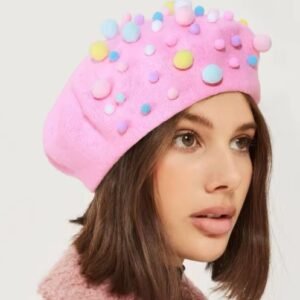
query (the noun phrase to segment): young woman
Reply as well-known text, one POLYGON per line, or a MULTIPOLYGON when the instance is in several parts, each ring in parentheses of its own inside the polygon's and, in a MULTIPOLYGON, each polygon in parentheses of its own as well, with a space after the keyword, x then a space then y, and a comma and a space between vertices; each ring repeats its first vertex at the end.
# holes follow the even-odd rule
POLYGON ((167 10, 153 14, 152 19, 146 21, 142 15, 130 16, 119 25, 111 19, 103 23, 102 30, 106 40, 92 43, 89 55, 73 73, 47 117, 44 130, 45 152, 50 162, 61 171, 82 181, 89 190, 96 194, 83 216, 69 221, 82 225, 66 252, 39 285, 39 292, 46 300, 121 299, 165 300, 170 299, 207 299, 184 273, 184 259, 206 262, 217 287, 229 299, 260 299, 266 286, 270 259, 270 250, 267 197, 272 154, 268 128, 258 106, 260 99, 260 83, 258 79, 258 64, 260 53, 270 50, 271 40, 267 35, 255 35, 244 21, 236 21, 232 12, 213 10, 206 12, 202 6, 193 7, 189 1, 167 2, 167 10))

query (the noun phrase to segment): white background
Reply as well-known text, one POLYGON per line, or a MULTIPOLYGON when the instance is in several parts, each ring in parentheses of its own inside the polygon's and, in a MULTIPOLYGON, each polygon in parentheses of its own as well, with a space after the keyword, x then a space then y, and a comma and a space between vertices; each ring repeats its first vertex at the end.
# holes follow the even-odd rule
MULTIPOLYGON (((0 6, 0 147, 0 287, 0 299, 15 300, 31 300, 40 299, 36 292, 37 284, 69 244, 71 237, 80 227, 68 223, 68 219, 81 215, 93 197, 78 180, 58 172, 47 160, 42 149, 42 126, 46 115, 67 78, 86 54, 92 41, 103 38, 100 33, 100 24, 108 17, 120 21, 126 12, 144 13, 149 19, 155 11, 162 9, 164 2, 159 0, 145 1, 138 0, 82 1, 61 0, 43 1, 30 0, 24 1, 1 1, 0 6)), ((207 8, 232 9, 237 18, 245 18, 256 33, 268 33, 273 39, 273 48, 262 55, 259 72, 262 86, 262 100, 260 107, 270 127, 274 156, 270 196, 270 208, 272 251, 272 263, 268 285, 262 300, 299 299, 298 284, 300 265, 299 258, 300 248, 299 233, 300 223, 299 216, 300 202, 298 190, 299 185, 300 121, 299 79, 300 33, 300 1, 256 0, 199 1, 195 0, 194 5, 200 4, 207 8)), ((205 294, 209 295, 209 288, 213 286, 208 273, 204 272, 204 264, 186 260, 186 273, 205 294)), ((221 299, 215 293, 209 299, 221 299)))

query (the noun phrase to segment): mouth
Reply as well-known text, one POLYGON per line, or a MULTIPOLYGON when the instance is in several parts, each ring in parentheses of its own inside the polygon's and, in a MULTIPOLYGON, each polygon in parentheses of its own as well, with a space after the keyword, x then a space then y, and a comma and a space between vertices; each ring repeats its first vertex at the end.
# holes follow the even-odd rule
POLYGON ((203 232, 207 234, 216 235, 222 235, 228 233, 232 228, 233 222, 233 218, 228 216, 213 217, 205 216, 200 216, 196 217, 191 217, 192 221, 192 224, 198 229, 203 232))
POLYGON ((200 211, 194 213, 190 215, 193 225, 198 229, 203 232, 207 234, 216 235, 220 235, 228 233, 232 229, 233 223, 233 218, 236 213, 235 207, 231 206, 220 206, 216 207, 210 207, 200 211))
POLYGON ((229 218, 233 217, 236 213, 236 210, 234 206, 215 206, 213 207, 209 207, 200 211, 198 211, 190 215, 192 217, 201 217, 220 218, 229 218))

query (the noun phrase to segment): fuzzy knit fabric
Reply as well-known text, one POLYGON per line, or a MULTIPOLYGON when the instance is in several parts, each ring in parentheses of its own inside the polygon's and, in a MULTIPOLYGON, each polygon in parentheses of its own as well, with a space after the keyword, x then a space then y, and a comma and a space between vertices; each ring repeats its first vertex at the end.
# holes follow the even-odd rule
MULTIPOLYGON (((78 262, 79 256, 75 247, 72 245, 65 250, 62 256, 54 265, 46 276, 39 283, 37 291, 41 295, 43 300, 117 300, 115 299, 124 300, 131 300, 135 299, 131 296, 122 297, 122 298, 110 295, 108 291, 108 282, 103 283, 97 287, 88 287, 83 277, 80 273, 80 270, 78 262)), ((193 295, 193 299, 198 300, 208 300, 203 294, 184 273, 182 279, 187 283, 187 287, 191 288, 193 295)))

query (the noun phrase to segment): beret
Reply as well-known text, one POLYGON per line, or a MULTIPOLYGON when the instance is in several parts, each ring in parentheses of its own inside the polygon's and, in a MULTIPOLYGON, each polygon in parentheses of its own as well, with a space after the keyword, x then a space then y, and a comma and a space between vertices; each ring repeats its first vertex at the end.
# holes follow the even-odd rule
POLYGON ((103 38, 93 40, 87 50, 87 54, 73 71, 60 92, 53 106, 47 115, 43 130, 43 144, 45 153, 50 163, 63 173, 77 178, 93 193, 105 175, 124 153, 150 131, 177 113, 210 96, 227 91, 239 91, 249 94, 256 103, 260 103, 260 85, 258 73, 260 54, 269 50, 271 46, 271 38, 265 34, 255 34, 244 19, 236 20, 232 11, 213 9, 207 11, 201 6, 193 7, 191 1, 185 0, 167 1, 162 11, 156 11, 149 19, 141 14, 132 17, 130 13, 119 23, 111 19, 104 20, 100 28, 103 38))

